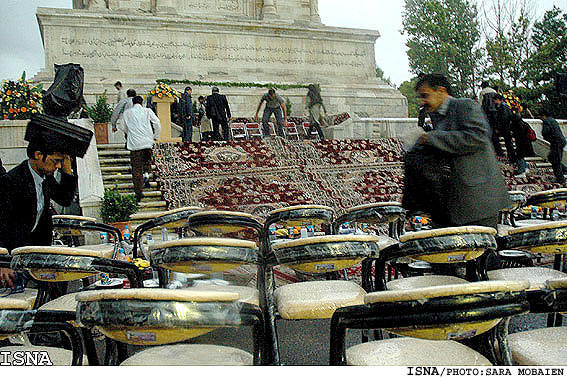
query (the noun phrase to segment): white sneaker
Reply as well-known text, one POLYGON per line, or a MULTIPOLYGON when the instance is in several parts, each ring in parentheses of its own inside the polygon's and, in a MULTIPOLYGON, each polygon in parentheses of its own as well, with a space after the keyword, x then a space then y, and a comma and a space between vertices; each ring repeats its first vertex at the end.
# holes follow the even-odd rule
POLYGON ((523 173, 515 175, 513 176, 516 178, 526 178, 526 172, 523 173))

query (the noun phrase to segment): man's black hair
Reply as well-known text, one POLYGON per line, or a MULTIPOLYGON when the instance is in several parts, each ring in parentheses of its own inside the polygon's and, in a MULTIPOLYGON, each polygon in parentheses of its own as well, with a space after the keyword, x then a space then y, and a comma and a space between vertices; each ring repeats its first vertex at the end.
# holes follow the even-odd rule
POLYGON ((275 92, 276 92, 274 88, 271 88, 268 90, 268 94, 273 95, 271 94, 275 94, 275 92))
POLYGON ((27 156, 31 159, 35 159, 35 152, 38 151, 43 155, 43 161, 45 162, 47 155, 50 155, 55 153, 56 151, 51 148, 49 148, 47 144, 42 141, 33 141, 28 144, 28 145, 26 149, 27 156))
POLYGON ((133 101, 132 99, 133 104, 141 104, 139 105, 143 104, 143 98, 140 96, 137 96, 133 97, 133 101))
POLYGON ((128 89, 126 93, 127 95, 127 97, 135 97, 136 95, 136 91, 133 89, 128 89))
POLYGON ((119 81, 118 81, 113 85, 115 86, 120 85, 118 86, 122 87, 122 83, 119 81))
POLYGON ((544 108, 540 111, 540 115, 544 117, 551 117, 551 113, 549 112, 550 111, 544 108))
POLYGON ((432 74, 426 74, 422 76, 418 77, 418 80, 415 86, 415 90, 418 91, 423 85, 427 85, 436 91, 440 87, 444 87, 450 96, 452 92, 451 86, 448 80, 443 74, 437 73, 432 74))
POLYGON ((192 88, 190 86, 186 86, 188 87, 185 87, 184 91, 186 92, 187 90, 191 90, 192 92, 192 88))
POLYGON ((504 101, 504 97, 500 94, 499 95, 498 93, 494 95, 493 99, 496 100, 504 101))
POLYGON ((203 99, 204 101, 204 96, 199 96, 198 99, 199 100, 203 99))
POLYGON ((487 81, 482 81, 481 86, 482 89, 489 87, 489 82, 487 81))

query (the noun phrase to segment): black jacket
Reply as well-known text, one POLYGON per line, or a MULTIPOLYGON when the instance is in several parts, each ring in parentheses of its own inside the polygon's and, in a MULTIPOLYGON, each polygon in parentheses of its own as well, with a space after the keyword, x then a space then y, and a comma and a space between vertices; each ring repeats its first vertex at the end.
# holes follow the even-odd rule
POLYGON ((0 178, 0 247, 4 247, 10 251, 16 247, 37 245, 38 246, 51 246, 53 228, 51 219, 50 204, 51 199, 63 206, 69 206, 73 199, 77 185, 77 177, 61 172, 61 180, 60 184, 53 176, 47 176, 44 194, 44 208, 36 229, 32 232, 36 217, 37 207, 35 184, 26 160, 11 170, 5 175, 0 178))
POLYGON ((556 148, 561 149, 566 146, 566 140, 556 120, 548 116, 543 122, 542 131, 542 135, 545 140, 550 143, 552 148, 556 148))
POLYGON ((224 122, 228 121, 231 116, 230 110, 226 96, 216 93, 215 93, 207 97, 206 106, 206 114, 209 119, 213 119, 214 118, 224 122))

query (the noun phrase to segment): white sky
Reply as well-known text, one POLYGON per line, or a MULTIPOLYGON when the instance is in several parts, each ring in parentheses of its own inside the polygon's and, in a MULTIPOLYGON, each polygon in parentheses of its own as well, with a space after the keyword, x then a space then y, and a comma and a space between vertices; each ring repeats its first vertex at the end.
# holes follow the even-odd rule
MULTIPOLYGON (((406 52, 405 39, 399 32, 402 28, 401 17, 404 1, 400 0, 319 0, 319 11, 323 23, 330 26, 334 26, 378 30, 381 35, 376 44, 376 60, 378 65, 392 81, 396 85, 411 78, 406 52)), ((2 5, 0 16, 0 79, 14 79, 19 77, 24 69, 29 79, 44 67, 44 55, 39 28, 35 15, 36 7, 72 8, 72 0, 0 0, 2 5)), ((555 5, 567 12, 567 0, 537 0, 538 16, 555 5)))

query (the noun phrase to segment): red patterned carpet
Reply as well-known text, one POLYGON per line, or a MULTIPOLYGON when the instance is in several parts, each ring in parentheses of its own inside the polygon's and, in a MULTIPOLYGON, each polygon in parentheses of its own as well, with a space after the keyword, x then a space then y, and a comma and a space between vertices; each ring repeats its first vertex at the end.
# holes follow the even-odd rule
MULTIPOLYGON (((344 209, 365 203, 400 200, 403 186, 403 154, 401 140, 395 139, 361 140, 291 141, 275 137, 271 139, 216 143, 212 142, 177 144, 158 143, 154 149, 155 171, 160 190, 170 209, 185 206, 200 206, 210 208, 237 210, 251 213, 261 217, 276 208, 300 204, 320 204, 332 207, 340 214, 344 209)), ((514 178, 512 166, 502 162, 502 169, 510 190, 520 190, 530 193, 558 187, 553 181, 551 168, 539 168, 530 162, 530 172, 526 178, 514 178)))

